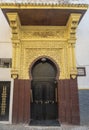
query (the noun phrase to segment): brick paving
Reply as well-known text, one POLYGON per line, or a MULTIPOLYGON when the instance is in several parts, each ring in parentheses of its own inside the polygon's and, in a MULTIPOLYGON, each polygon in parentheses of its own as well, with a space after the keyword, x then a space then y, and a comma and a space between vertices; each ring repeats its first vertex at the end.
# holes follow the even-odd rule
POLYGON ((65 125, 61 125, 61 127, 55 127, 57 126, 51 127, 52 126, 47 127, 43 126, 44 127, 39 126, 35 126, 21 125, 22 124, 18 125, 12 125, 0 124, 0 130, 89 130, 89 126, 79 126, 65 125))

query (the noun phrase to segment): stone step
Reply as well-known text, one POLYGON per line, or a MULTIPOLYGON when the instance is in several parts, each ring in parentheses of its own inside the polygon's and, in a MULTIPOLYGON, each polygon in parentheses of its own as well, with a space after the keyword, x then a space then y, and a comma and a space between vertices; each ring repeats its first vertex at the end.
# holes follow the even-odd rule
POLYGON ((58 120, 32 120, 29 125, 32 126, 60 126, 60 124, 58 120))

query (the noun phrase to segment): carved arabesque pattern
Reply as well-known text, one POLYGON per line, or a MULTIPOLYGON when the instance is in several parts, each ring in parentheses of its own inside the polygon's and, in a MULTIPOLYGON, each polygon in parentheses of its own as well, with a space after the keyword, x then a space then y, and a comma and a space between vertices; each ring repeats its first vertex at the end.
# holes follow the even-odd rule
POLYGON ((40 39, 38 38, 44 39, 48 38, 49 40, 49 38, 56 39, 54 38, 61 39, 66 38, 66 35, 65 30, 59 30, 61 29, 57 30, 53 30, 51 29, 49 30, 42 30, 44 31, 40 30, 28 31, 29 30, 25 31, 27 30, 21 32, 21 38, 24 39, 33 39, 35 38, 40 39))
POLYGON ((35 48, 36 49, 30 48, 31 49, 26 48, 25 51, 24 58, 25 56, 25 61, 23 62, 22 60, 24 67, 23 72, 21 72, 20 76, 21 74, 21 78, 24 78, 24 76, 27 80, 29 77, 29 75, 30 67, 33 61, 37 58, 41 56, 47 56, 55 60, 55 61, 58 65, 62 73, 60 73, 60 78, 63 78, 65 74, 63 69, 64 67, 64 65, 62 61, 64 60, 62 60, 63 56, 63 49, 57 48, 59 49, 45 49, 41 48, 43 49, 35 48))

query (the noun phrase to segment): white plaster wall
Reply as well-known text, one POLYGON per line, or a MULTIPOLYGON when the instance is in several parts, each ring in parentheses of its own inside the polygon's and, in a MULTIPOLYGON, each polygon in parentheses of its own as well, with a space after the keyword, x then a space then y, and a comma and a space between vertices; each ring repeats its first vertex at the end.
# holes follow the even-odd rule
MULTIPOLYGON (((1 10, 0 11, 0 58, 12 58, 12 51, 11 36, 11 30, 3 14, 1 10)), ((7 81, 11 79, 10 70, 10 68, 0 68, 0 81, 4 80, 8 80, 7 81)))
POLYGON ((82 67, 86 67, 86 76, 84 77, 78 77, 78 84, 79 88, 89 88, 89 8, 88 10, 81 21, 77 29, 77 34, 76 49, 76 54, 77 66, 82 67))
POLYGON ((12 58, 12 44, 10 43, 5 43, 7 42, 3 43, 5 42, 1 43, 0 44, 0 58, 12 58))
POLYGON ((4 16, 0 8, 0 58, 11 58, 12 56, 12 50, 11 37, 11 30, 8 23, 7 22, 7 21, 4 16))
POLYGON ((11 69, 9 68, 0 68, 0 81, 6 80, 8 80, 6 81, 11 80, 11 69))
POLYGON ((6 43, 4 42, 11 42, 11 30, 7 22, 7 21, 2 12, 0 8, 0 44, 2 42, 6 43))

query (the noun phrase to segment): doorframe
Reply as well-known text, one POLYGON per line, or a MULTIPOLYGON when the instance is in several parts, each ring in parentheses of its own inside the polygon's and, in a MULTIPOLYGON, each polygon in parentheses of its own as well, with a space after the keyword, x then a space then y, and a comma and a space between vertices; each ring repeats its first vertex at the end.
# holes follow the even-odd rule
MULTIPOLYGON (((44 56, 40 56, 33 60, 33 61, 29 67, 29 72, 30 86, 30 91, 31 89, 31 83, 33 79, 32 74, 32 69, 35 63, 39 60, 43 58, 45 58, 52 62, 56 68, 57 70, 56 78, 55 79, 57 82, 57 94, 58 96, 58 94, 59 80, 60 72, 59 66, 58 65, 54 59, 48 56, 42 55, 44 56)), ((57 96, 57 98, 58 102, 57 100, 58 106, 58 117, 57 115, 58 119, 57 119, 59 122, 59 97, 57 96)), ((31 111, 31 107, 30 105, 30 109, 31 111)), ((31 115, 31 113, 29 114, 31 115)), ((30 117, 31 117, 32 116, 30 116, 30 117)))

